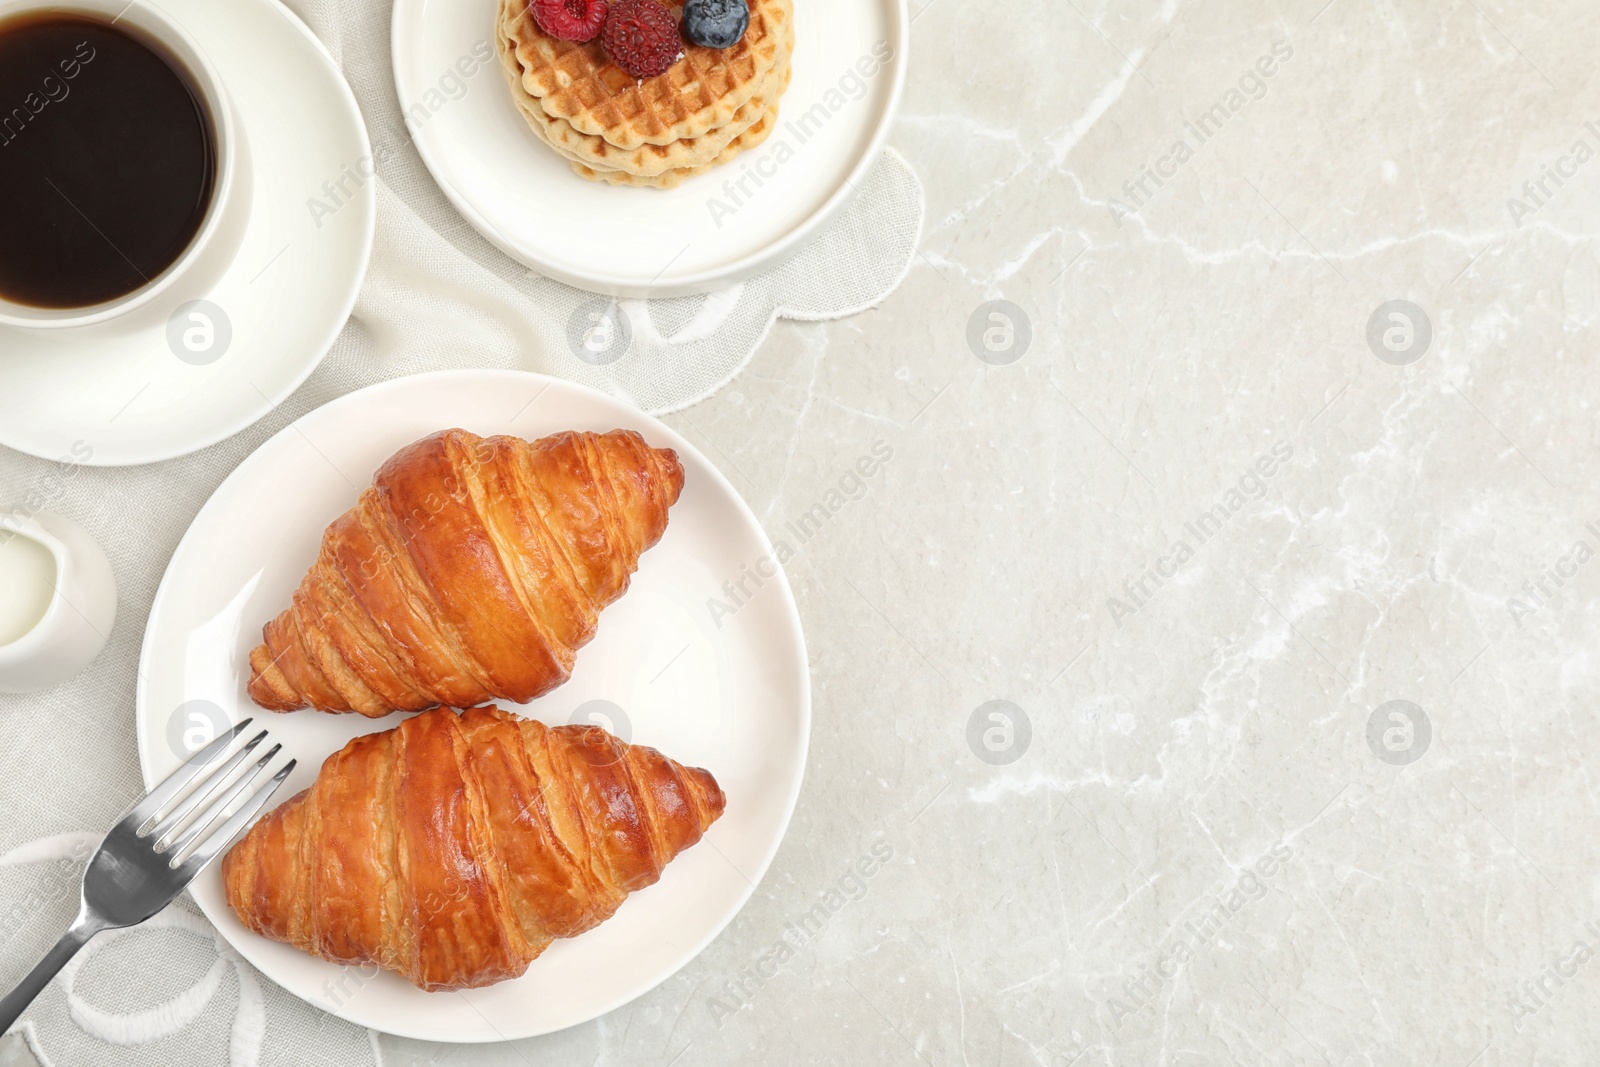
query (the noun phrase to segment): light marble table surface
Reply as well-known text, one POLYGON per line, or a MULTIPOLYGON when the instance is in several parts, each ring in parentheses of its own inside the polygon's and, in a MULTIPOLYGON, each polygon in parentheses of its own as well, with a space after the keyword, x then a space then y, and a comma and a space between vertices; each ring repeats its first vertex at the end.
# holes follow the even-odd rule
POLYGON ((1593 66, 1599 27, 1591 2, 1299 0, 1142 3, 915 1, 908 96, 891 141, 919 171, 930 198, 922 251, 908 280, 880 309, 835 324, 779 324, 750 367, 716 397, 668 420, 722 465, 771 531, 813 508, 875 447, 893 453, 788 565, 812 653, 816 719, 806 784, 782 851, 749 905, 704 954, 651 994, 598 1021, 534 1041, 468 1048, 381 1039, 388 1065, 924 1063, 928 1065, 1578 1064, 1600 1051, 1600 879, 1596 879, 1596 724, 1600 497, 1594 492, 1600 113, 1593 66))
POLYGON ((786 1063, 1575 1065, 1600 1055, 1600 862, 1595 843, 1600 565, 1596 441, 1600 105, 1593 60, 1600 24, 1587 3, 1212 0, 1138 4, 917 0, 908 96, 892 141, 916 166, 930 194, 922 253, 908 282, 879 311, 827 326, 781 324, 749 369, 718 397, 671 421, 724 461, 770 530, 809 508, 880 440, 894 458, 789 566, 810 644, 817 716, 806 785, 789 835, 765 883, 729 931, 670 983, 597 1024, 515 1047, 445 1050, 388 1041, 392 1064, 786 1063), (968 346, 974 316, 1003 350, 1007 331, 984 305, 1014 304, 1011 351, 968 346), (1021 708, 1032 734, 989 718, 991 700, 1021 708), (821 901, 830 917, 820 934, 789 932, 821 901))

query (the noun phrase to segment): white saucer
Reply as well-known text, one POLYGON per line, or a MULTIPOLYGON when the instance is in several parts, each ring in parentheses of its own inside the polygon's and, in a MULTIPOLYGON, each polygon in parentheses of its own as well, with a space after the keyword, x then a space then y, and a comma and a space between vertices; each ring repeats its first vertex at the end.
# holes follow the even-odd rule
POLYGON ((782 102, 779 125, 765 145, 670 191, 617 187, 583 180, 530 130, 511 98, 494 49, 496 0, 395 0, 392 27, 393 62, 399 100, 421 156, 452 203, 483 235, 507 254, 547 276, 592 291, 639 298, 705 293, 753 277, 793 254, 840 210, 881 151, 901 95, 910 45, 906 0, 802 0, 795 5, 796 44, 793 81, 782 102), (893 58, 865 80, 853 69, 859 60, 870 69, 875 44, 893 48, 893 58), (806 137, 792 124, 816 107, 822 109, 806 137), (745 196, 725 186, 745 176, 745 196), (865 85, 854 100, 854 78, 865 85), (829 96, 844 81, 848 93, 829 96))
POLYGON ((308 414, 264 444, 215 490, 174 553, 148 616, 137 689, 136 734, 146 784, 162 779, 203 736, 184 738, 194 701, 209 702, 219 720, 253 717, 300 763, 279 796, 285 799, 312 783, 323 760, 354 737, 396 726, 402 714, 377 720, 307 711, 279 715, 256 708, 246 693, 249 654, 265 622, 283 609, 314 559, 326 524, 352 505, 379 465, 406 443, 457 425, 480 434, 512 433, 530 439, 567 429, 635 428, 654 446, 676 448, 685 469, 685 488, 660 543, 646 553, 627 593, 601 613, 597 637, 580 652, 569 682, 520 710, 549 724, 566 723, 589 701, 611 701, 614 732, 712 772, 728 797, 726 812, 701 841, 669 863, 658 883, 631 895, 612 919, 580 937, 556 942, 517 979, 474 991, 426 993, 394 974, 334 965, 249 933, 223 898, 219 863, 206 870, 190 891, 224 938, 262 973, 307 1002, 362 1026, 417 1039, 471 1043, 526 1038, 586 1022, 647 992, 689 962, 721 932, 753 893, 782 841, 801 785, 810 731, 810 674, 798 613, 772 544, 736 490, 694 447, 665 425, 605 394, 562 380, 516 371, 451 371, 398 379, 344 396, 308 414), (272 500, 272 522, 260 519, 263 500, 272 500))
MULTIPOLYGON (((274 0, 158 0, 162 10, 187 29, 223 77, 249 158, 251 211, 237 256, 221 281, 206 292, 173 291, 128 319, 81 329, 48 332, 0 329, 0 444, 52 460, 92 450, 87 463, 107 466, 150 463, 192 452, 228 437, 263 417, 301 384, 323 358, 350 314, 370 256, 376 216, 375 184, 347 179, 372 153, 355 98, 322 45, 300 20, 274 0), (192 336, 201 349, 180 360, 168 338, 168 323, 181 306, 198 297, 221 309, 230 339, 222 347, 223 325, 214 311, 208 351, 204 332, 192 336), (323 184, 342 180, 350 195, 335 206, 323 184), (319 196, 333 213, 314 218, 308 201, 319 196)), ((183 318, 178 347, 183 329, 206 326, 183 318)))

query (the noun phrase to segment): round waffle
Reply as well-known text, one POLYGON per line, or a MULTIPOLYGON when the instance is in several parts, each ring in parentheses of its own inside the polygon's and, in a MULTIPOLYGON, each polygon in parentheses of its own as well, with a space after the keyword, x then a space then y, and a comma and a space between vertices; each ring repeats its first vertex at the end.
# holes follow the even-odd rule
POLYGON ((671 189, 676 187, 688 178, 705 173, 732 160, 743 152, 753 149, 765 142, 776 126, 780 107, 775 100, 767 111, 748 129, 729 143, 717 157, 705 165, 669 171, 653 177, 644 177, 619 171, 598 170, 576 161, 570 162, 574 172, 588 180, 626 186, 671 189))
MULTIPOLYGON (((607 152, 576 152, 552 135, 550 127, 559 128, 560 120, 553 120, 534 107, 524 109, 524 115, 537 135, 558 154, 569 161, 597 171, 627 173, 644 179, 702 167, 712 163, 730 144, 763 118, 776 104, 777 92, 762 92, 742 107, 729 124, 702 137, 679 142, 673 146, 647 146, 628 152, 618 149, 607 152)), ((587 136, 570 134, 569 138, 587 136)))
POLYGON ((699 164, 665 171, 657 175, 641 175, 614 168, 594 165, 575 159, 558 149, 569 161, 574 172, 590 181, 644 188, 672 189, 688 178, 708 172, 729 162, 742 153, 757 147, 766 141, 777 124, 782 94, 787 90, 792 74, 792 67, 783 71, 783 77, 774 94, 763 105, 763 110, 749 126, 743 129, 715 156, 699 164))
MULTIPOLYGON (((579 133, 597 136, 620 149, 635 149, 647 144, 668 145, 726 126, 762 86, 765 78, 788 52, 792 37, 792 0, 750 0, 750 27, 740 42, 725 50, 686 45, 683 58, 664 74, 639 81, 608 60, 599 39, 584 43, 557 40, 538 29, 525 0, 500 0, 497 37, 504 52, 509 52, 519 67, 521 89, 536 100, 547 117, 565 120, 579 133)), ((680 14, 681 2, 665 0, 676 18, 680 14)))
POLYGON ((792 21, 786 24, 784 44, 775 67, 762 77, 752 97, 734 113, 729 122, 693 138, 684 138, 667 145, 644 144, 632 149, 619 148, 601 136, 581 133, 566 120, 547 114, 540 100, 526 91, 514 44, 506 34, 508 8, 514 7, 516 0, 503 0, 500 31, 497 35, 498 51, 515 103, 534 132, 561 155, 595 170, 625 172, 641 177, 654 177, 674 171, 685 171, 711 164, 732 142, 760 120, 786 88, 790 74, 789 58, 794 38, 792 21))

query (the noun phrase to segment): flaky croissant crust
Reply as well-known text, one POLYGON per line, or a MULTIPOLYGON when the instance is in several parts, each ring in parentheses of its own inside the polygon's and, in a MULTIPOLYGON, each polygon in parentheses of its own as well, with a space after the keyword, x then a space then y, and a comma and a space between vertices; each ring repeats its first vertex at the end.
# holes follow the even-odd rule
POLYGON ((683 470, 674 451, 653 449, 634 431, 559 434, 530 443, 515 437, 482 438, 457 428, 415 442, 387 461, 356 505, 328 527, 317 560, 294 594, 293 605, 264 627, 263 643, 251 652, 249 695, 261 706, 281 712, 306 707, 378 717, 394 711, 471 706, 498 698, 523 704, 569 678, 577 650, 595 635, 599 611, 625 591, 642 553, 659 541, 683 485, 683 470))
POLYGON ((596 726, 547 727, 491 707, 460 713, 441 708, 410 719, 395 728, 357 738, 325 762, 314 785, 270 812, 225 856, 222 871, 227 899, 247 928, 334 962, 382 965, 430 991, 476 987, 518 976, 556 938, 576 936, 610 917, 630 892, 656 882, 667 862, 696 842, 724 810, 725 797, 709 772, 681 766, 648 747, 628 745, 596 726))

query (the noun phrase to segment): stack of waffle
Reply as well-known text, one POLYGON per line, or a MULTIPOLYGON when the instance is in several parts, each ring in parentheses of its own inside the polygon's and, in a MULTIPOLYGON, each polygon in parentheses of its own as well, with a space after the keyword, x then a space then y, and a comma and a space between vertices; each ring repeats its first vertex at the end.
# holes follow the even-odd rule
MULTIPOLYGON (((685 43, 684 55, 667 73, 640 81, 609 61, 599 39, 582 44, 552 38, 537 26, 526 0, 500 0, 497 33, 498 51, 517 104, 533 131, 586 179, 622 185, 671 188, 763 143, 776 125, 780 98, 789 85, 794 38, 792 0, 750 0, 750 28, 730 49, 711 49, 685 43)), ((681 3, 666 4, 678 16, 681 3)))

